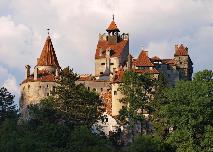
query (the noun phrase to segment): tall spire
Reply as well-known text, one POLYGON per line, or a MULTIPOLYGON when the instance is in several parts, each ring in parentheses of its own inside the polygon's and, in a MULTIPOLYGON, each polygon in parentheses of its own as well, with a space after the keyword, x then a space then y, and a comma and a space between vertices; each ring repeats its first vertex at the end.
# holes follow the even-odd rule
POLYGON ((60 67, 58 62, 54 48, 49 34, 49 29, 47 29, 48 31, 48 35, 45 43, 41 53, 40 58, 38 58, 37 62, 37 66, 49 66, 60 67))

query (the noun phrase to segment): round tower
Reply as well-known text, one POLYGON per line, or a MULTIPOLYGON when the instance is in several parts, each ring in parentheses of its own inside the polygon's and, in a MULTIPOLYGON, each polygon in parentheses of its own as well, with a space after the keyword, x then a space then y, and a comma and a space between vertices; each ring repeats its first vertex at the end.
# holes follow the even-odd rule
POLYGON ((57 86, 56 80, 59 78, 60 66, 58 62, 54 48, 50 37, 48 32, 48 36, 45 43, 41 53, 40 58, 37 59, 37 64, 32 72, 30 70, 31 67, 28 65, 25 66, 26 70, 25 74, 25 78, 20 85, 21 96, 20 99, 20 109, 22 114, 26 119, 26 114, 28 105, 32 104, 36 104, 40 102, 40 100, 50 95, 51 91, 57 86))

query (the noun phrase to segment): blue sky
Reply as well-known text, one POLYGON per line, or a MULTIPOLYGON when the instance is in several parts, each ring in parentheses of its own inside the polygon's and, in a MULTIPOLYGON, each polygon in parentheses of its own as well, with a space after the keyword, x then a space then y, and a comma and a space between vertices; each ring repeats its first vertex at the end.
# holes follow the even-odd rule
POLYGON ((172 58, 174 53, 174 45, 182 43, 189 48, 189 53, 194 63, 194 72, 205 69, 213 69, 213 0, 77 0, 0 0, 0 86, 5 86, 18 97, 19 95, 19 85, 24 77, 24 67, 27 63, 33 67, 36 65, 36 61, 39 56, 45 40, 47 36, 47 28, 52 29, 50 31, 53 43, 59 62, 62 67, 71 66, 77 73, 94 73, 94 55, 99 33, 104 33, 106 28, 112 19, 112 14, 115 13, 115 20, 121 32, 130 33, 130 51, 136 58, 142 48, 149 51, 149 57, 156 55, 162 58, 172 58))

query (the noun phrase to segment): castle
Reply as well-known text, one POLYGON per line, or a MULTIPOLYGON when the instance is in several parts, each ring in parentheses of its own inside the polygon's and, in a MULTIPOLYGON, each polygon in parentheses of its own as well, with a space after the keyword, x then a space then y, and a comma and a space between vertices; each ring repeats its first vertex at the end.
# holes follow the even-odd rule
MULTIPOLYGON (((76 83, 80 83, 85 85, 90 90, 96 91, 104 101, 107 113, 111 119, 119 114, 119 110, 122 108, 123 104, 119 101, 123 96, 118 89, 123 74, 125 70, 131 70, 140 74, 149 73, 153 78, 158 79, 160 73, 162 73, 166 79, 168 86, 174 86, 178 80, 191 80, 193 71, 192 62, 188 53, 188 48, 183 45, 175 45, 174 53, 174 57, 169 59, 163 59, 157 56, 151 57, 148 56, 148 51, 142 50, 138 57, 134 58, 129 51, 129 34, 125 33, 121 34, 119 29, 115 22, 113 16, 113 19, 106 30, 108 33, 100 34, 95 54, 95 75, 87 74, 81 75, 79 79, 76 83)), ((56 81, 59 77, 60 68, 50 36, 48 35, 40 56, 37 60, 37 64, 34 68, 33 72, 31 73, 29 64, 26 66, 25 79, 20 85, 21 93, 20 104, 21 112, 25 110, 29 104, 36 104, 43 98, 49 96, 51 91, 57 85, 56 81)))

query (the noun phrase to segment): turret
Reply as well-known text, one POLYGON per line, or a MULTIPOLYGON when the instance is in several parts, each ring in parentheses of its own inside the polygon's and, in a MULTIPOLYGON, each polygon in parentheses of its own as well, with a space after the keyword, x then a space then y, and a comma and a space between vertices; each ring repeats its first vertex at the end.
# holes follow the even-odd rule
POLYGON ((119 33, 120 31, 117 26, 114 20, 114 14, 113 16, 113 20, 112 21, 106 30, 108 33, 108 42, 111 44, 116 44, 119 40, 119 33))
POLYGON ((36 104, 40 102, 45 97, 49 96, 54 87, 58 85, 56 81, 59 77, 60 68, 56 55, 51 39, 48 31, 48 35, 43 48, 40 56, 37 60, 37 64, 34 68, 34 70, 31 75, 30 72, 30 66, 28 65, 25 66, 25 78, 22 82, 20 86, 21 95, 20 100, 20 110, 21 114, 24 119, 28 119, 29 117, 28 109, 28 105, 32 104, 36 104))
POLYGON ((176 66, 179 72, 180 80, 191 80, 192 75, 193 71, 193 67, 192 66, 193 64, 188 53, 188 48, 186 47, 182 44, 179 46, 180 45, 175 45, 175 49, 174 58, 176 62, 176 66))

